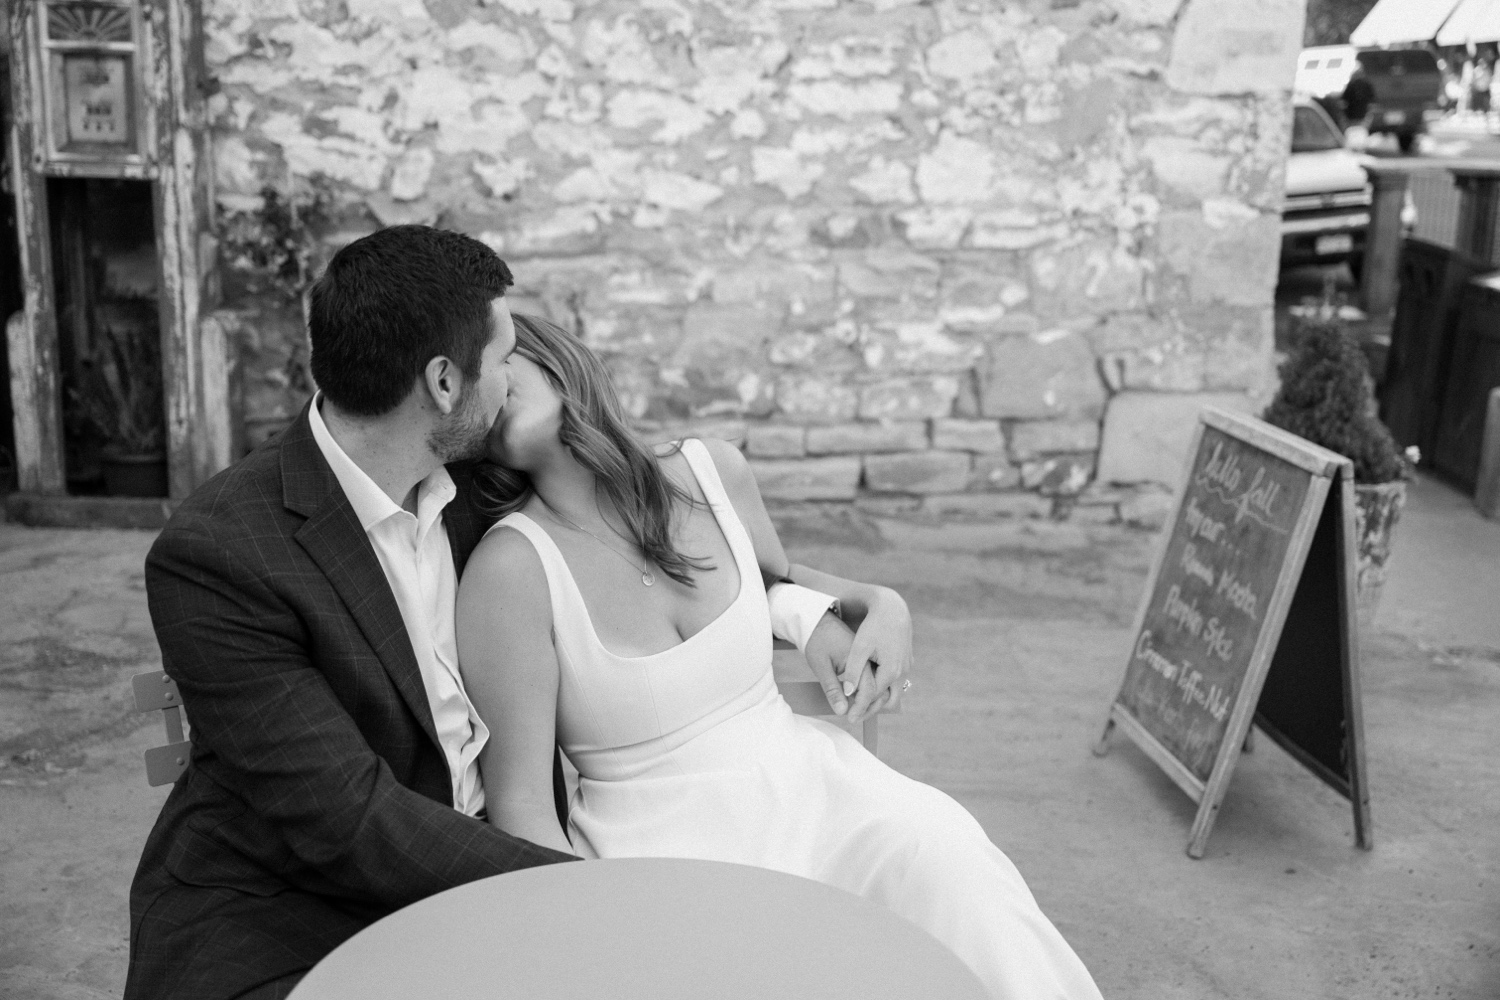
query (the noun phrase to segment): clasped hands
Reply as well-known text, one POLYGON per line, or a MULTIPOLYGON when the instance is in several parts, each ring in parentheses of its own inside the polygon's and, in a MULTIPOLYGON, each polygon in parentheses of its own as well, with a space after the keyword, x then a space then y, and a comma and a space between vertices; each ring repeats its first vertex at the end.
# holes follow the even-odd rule
POLYGON ((893 591, 882 589, 855 631, 832 612, 825 613, 806 642, 804 655, 836 714, 842 715, 851 723, 857 722, 887 707, 894 708, 899 702, 902 683, 912 663, 911 619, 904 600, 893 591))

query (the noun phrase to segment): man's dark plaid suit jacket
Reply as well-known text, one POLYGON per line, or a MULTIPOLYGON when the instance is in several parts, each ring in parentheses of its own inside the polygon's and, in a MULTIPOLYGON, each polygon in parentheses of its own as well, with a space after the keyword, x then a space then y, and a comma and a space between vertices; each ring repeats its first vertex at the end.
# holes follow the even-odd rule
MULTIPOLYGON (((149 606, 166 671, 177 680, 192 729, 192 764, 174 786, 148 839, 131 891, 131 950, 125 1000, 225 1000, 308 968, 349 936, 389 912, 447 888, 506 871, 570 859, 464 816, 451 807, 451 779, 437 740, 419 669, 394 596, 355 512, 315 443, 305 410, 280 437, 208 482, 181 505, 152 548, 145 564, 149 606)), ((443 515, 459 571, 486 526, 472 506, 469 469, 452 467, 459 494, 443 515)))

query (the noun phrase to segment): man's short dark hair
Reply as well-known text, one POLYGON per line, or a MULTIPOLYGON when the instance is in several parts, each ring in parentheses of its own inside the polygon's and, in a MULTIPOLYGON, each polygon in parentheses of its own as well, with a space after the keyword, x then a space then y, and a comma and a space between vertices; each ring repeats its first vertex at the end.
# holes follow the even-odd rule
POLYGON ((384 228, 340 248, 311 289, 309 316, 312 375, 322 392, 338 407, 355 414, 375 417, 401 404, 432 357, 446 356, 456 364, 468 386, 478 377, 482 353, 493 333, 491 303, 514 282, 507 266, 486 244, 465 235, 414 224, 384 228))

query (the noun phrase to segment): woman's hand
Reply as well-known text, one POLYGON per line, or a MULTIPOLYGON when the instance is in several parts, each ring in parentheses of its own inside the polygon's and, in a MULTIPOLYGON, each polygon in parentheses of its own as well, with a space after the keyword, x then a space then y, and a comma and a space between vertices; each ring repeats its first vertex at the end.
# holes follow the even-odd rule
MULTIPOLYGON (((823 689, 830 706, 837 715, 845 715, 848 709, 848 700, 842 677, 855 637, 854 631, 831 611, 827 611, 822 617, 806 641, 803 655, 812 673, 823 689)), ((852 685, 847 693, 854 692, 852 685)))
POLYGON ((846 693, 853 693, 853 703, 847 716, 849 722, 857 722, 884 707, 894 707, 899 704, 903 682, 912 665, 912 625, 909 611, 903 599, 895 591, 882 587, 869 603, 868 610, 855 635, 841 673, 846 693))
POLYGON ((835 598, 849 620, 861 622, 851 642, 847 636, 848 627, 831 614, 825 615, 805 642, 803 651, 835 712, 855 722, 886 705, 895 706, 912 660, 911 618, 903 599, 889 588, 845 579, 801 565, 789 563, 748 464, 740 450, 725 442, 706 441, 731 501, 751 537, 759 567, 769 580, 785 579, 835 598), (848 641, 847 653, 841 645, 848 641))

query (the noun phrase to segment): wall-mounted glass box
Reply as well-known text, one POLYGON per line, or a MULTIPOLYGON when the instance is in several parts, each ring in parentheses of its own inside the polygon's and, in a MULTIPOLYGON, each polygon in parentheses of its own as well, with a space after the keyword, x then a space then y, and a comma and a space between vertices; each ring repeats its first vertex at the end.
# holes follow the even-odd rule
POLYGON ((140 0, 35 0, 39 9, 34 23, 40 36, 35 51, 42 62, 36 119, 45 138, 35 151, 37 167, 47 174, 65 176, 148 177, 152 174, 148 117, 145 113, 145 76, 150 66, 140 0))

